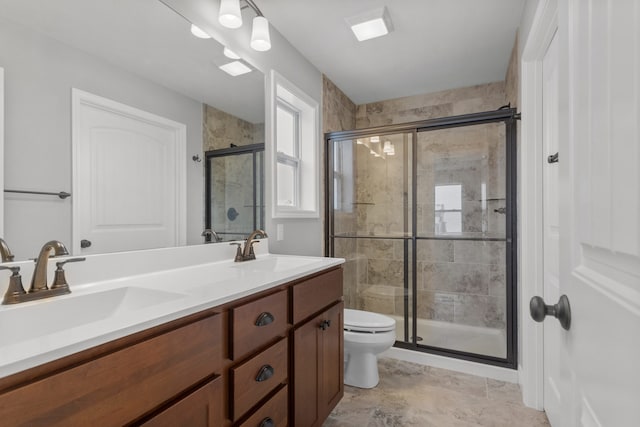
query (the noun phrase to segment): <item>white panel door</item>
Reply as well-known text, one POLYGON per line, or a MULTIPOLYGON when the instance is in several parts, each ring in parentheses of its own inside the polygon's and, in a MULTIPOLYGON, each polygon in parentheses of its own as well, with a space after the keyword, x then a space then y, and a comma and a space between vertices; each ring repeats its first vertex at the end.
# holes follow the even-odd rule
POLYGON ((186 209, 185 194, 186 173, 185 162, 186 126, 82 91, 73 90, 73 149, 74 153, 73 196, 73 251, 77 254, 83 254, 145 249, 180 245, 185 244, 186 227, 185 218, 186 209))
POLYGON ((567 411, 571 412, 573 425, 594 426, 636 427, 640 425, 640 44, 640 2, 636 0, 570 0, 563 3, 567 33, 567 55, 568 90, 566 143, 560 140, 561 230, 568 232, 560 247, 560 280, 570 299, 573 313, 573 326, 563 342, 570 358, 574 387, 574 399, 567 411))

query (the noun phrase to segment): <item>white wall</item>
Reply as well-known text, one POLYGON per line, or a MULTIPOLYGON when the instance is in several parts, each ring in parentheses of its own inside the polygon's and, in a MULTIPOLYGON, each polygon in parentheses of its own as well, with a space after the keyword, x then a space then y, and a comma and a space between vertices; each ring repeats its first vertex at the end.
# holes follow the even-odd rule
MULTIPOLYGON (((111 65, 85 52, 73 48, 9 22, 0 21, 0 66, 5 68, 5 151, 4 168, 5 188, 45 191, 71 191, 71 88, 78 88, 183 123, 187 125, 187 165, 188 243, 200 243, 203 224, 203 163, 191 162, 191 156, 202 152, 202 105, 196 101, 111 65)), ((37 250, 46 240, 57 239, 69 244, 71 237, 71 199, 64 200, 49 196, 5 195, 5 237, 17 259, 37 256, 37 250)))

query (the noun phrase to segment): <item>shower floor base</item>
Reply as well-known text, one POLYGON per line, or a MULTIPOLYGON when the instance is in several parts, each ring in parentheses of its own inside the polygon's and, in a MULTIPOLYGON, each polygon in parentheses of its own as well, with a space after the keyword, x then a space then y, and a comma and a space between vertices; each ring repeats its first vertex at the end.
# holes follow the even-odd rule
MULTIPOLYGON (((501 358, 506 358, 506 330, 492 328, 455 324, 446 322, 423 319, 417 319, 417 328, 418 344, 435 347, 501 358)), ((396 336, 398 341, 404 341, 404 317, 388 315, 396 320, 396 336)), ((412 342, 412 334, 410 329, 408 342, 412 342)))

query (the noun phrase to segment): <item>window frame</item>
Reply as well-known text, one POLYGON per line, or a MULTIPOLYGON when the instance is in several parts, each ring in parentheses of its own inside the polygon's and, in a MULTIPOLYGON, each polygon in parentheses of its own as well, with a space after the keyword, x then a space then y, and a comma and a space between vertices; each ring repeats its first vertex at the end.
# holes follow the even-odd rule
POLYGON ((275 70, 271 70, 270 75, 268 104, 269 118, 267 123, 268 129, 267 134, 270 139, 266 147, 269 161, 268 177, 270 181, 267 188, 271 205, 271 219, 287 218, 292 219, 303 218, 316 219, 320 218, 320 143, 320 121, 319 102, 302 91, 279 74, 275 70), (294 206, 280 205, 278 194, 278 164, 295 163, 296 158, 282 153, 278 154, 277 131, 278 106, 288 106, 299 113, 298 128, 299 142, 297 156, 298 165, 295 191, 298 197, 294 206))
POLYGON ((278 122, 277 118, 278 112, 281 109, 292 115, 294 119, 293 134, 293 150, 294 154, 290 155, 278 150, 277 141, 276 142, 276 174, 278 173, 277 169, 280 164, 292 167, 294 168, 293 198, 292 205, 277 204, 279 208, 285 208, 298 209, 300 202, 300 169, 302 162, 300 156, 300 145, 301 141, 300 124, 300 111, 289 103, 277 97, 276 102, 276 118, 275 123, 276 135, 278 135, 278 122))

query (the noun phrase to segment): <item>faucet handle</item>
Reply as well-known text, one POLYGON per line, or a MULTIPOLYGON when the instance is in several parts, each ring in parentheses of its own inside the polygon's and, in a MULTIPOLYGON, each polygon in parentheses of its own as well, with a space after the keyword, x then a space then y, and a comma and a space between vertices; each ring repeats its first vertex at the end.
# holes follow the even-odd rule
POLYGON ((236 253, 234 261, 236 262, 240 262, 243 261, 243 257, 242 250, 241 248, 242 244, 237 242, 231 242, 230 245, 236 245, 237 247, 236 253))
POLYGON ((11 275, 14 275, 19 274, 20 268, 20 266, 4 266, 0 265, 0 270, 10 270, 13 274, 11 275))
POLYGON ((78 257, 74 258, 69 258, 62 261, 56 262, 56 264, 57 268, 61 269, 64 265, 65 264, 71 262, 77 262, 84 261, 87 259, 84 257, 78 257))
POLYGON ((255 254, 253 246, 255 244, 260 243, 260 241, 258 240, 253 240, 247 243, 249 246, 249 255, 250 259, 255 259, 255 254))
POLYGON ((73 262, 77 262, 84 261, 87 259, 84 257, 79 257, 75 258, 71 258, 61 261, 55 263, 57 268, 55 272, 53 284, 52 284, 50 289, 65 289, 70 291, 68 284, 66 280, 65 273, 63 267, 66 263, 73 262))
POLYGON ((0 270, 9 270, 13 273, 10 277, 9 285, 4 296, 2 304, 12 304, 20 302, 21 295, 27 294, 26 293, 22 284, 21 275, 19 274, 20 268, 19 266, 0 266, 0 270))

